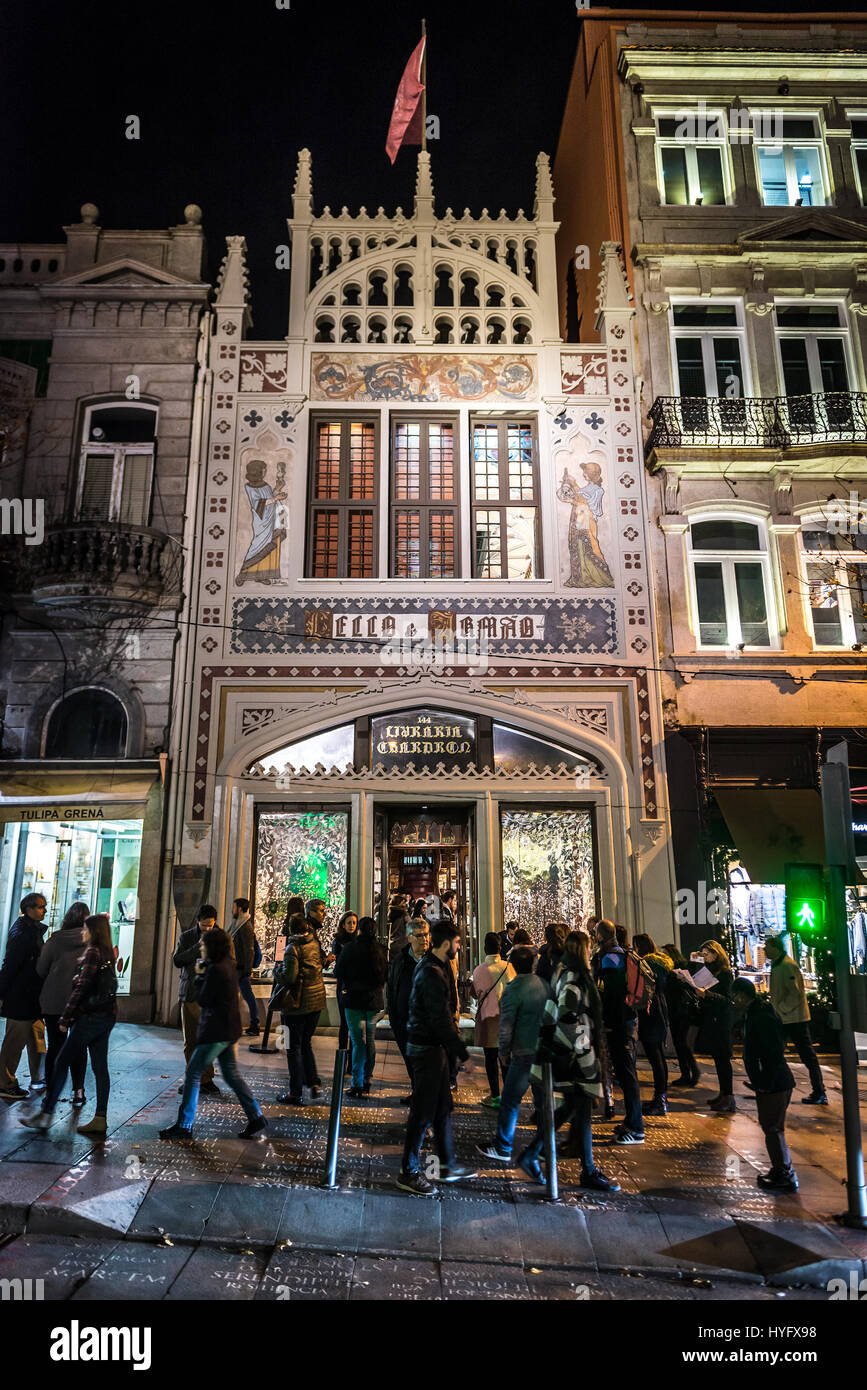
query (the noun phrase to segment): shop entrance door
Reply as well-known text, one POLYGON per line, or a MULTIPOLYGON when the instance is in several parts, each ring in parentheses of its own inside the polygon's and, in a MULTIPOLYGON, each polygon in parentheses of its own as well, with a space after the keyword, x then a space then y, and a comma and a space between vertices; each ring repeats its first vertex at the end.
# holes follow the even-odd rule
POLYGON ((376 812, 377 858, 383 869, 383 901, 385 908, 383 920, 387 922, 387 906, 393 894, 404 892, 410 905, 418 898, 429 899, 432 913, 438 909, 437 901, 448 889, 456 893, 456 919, 462 930, 461 976, 469 970, 475 938, 474 839, 474 814, 471 805, 450 805, 435 808, 421 806, 379 807, 376 812))

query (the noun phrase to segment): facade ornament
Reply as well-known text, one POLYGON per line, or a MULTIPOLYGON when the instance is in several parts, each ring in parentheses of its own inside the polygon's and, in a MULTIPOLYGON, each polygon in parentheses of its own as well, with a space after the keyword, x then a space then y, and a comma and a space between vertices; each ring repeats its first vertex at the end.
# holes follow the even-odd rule
POLYGON ((774 305, 774 296, 768 292, 766 284, 766 267, 760 264, 754 264, 752 268, 752 279, 751 286, 745 297, 747 311, 759 317, 765 317, 773 311, 774 305))
POLYGON ((792 514, 793 499, 792 492, 793 475, 790 470, 780 469, 773 472, 775 514, 779 516, 787 516, 792 514))
POLYGON ((645 263, 645 279, 647 287, 642 297, 643 308, 656 315, 666 314, 670 306, 670 301, 666 294, 662 278, 662 261, 649 258, 645 263))
POLYGON ((660 471, 664 482, 664 505, 665 513, 669 515, 678 515, 680 511, 679 502, 679 497, 681 477, 681 470, 674 468, 668 467, 660 471))

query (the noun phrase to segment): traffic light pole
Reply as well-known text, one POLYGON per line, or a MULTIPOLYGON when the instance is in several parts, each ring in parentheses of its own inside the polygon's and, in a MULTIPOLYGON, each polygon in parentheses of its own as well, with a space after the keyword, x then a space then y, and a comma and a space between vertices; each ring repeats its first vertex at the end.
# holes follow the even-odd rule
POLYGON ((845 889, 847 882, 854 882, 854 854, 851 848, 851 799, 848 764, 848 752, 845 742, 830 750, 828 759, 822 766, 822 796, 827 860, 829 865, 828 919, 833 945, 836 991, 840 1023, 839 1033, 844 1134, 846 1154, 848 1207, 841 1219, 844 1225, 867 1230, 867 1189, 863 1154, 858 1083, 858 1065, 851 1000, 851 977, 846 916, 845 889))

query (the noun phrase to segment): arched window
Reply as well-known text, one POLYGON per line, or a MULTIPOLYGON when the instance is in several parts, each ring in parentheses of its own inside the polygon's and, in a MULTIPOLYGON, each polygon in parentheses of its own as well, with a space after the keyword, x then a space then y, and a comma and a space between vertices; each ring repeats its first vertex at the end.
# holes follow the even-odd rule
POLYGON ((49 758, 117 758, 125 756, 128 721, 123 705, 112 693, 96 688, 74 691, 57 705, 50 716, 46 737, 45 756, 49 758))
POLYGON ((452 268, 446 265, 436 267, 436 285, 434 295, 434 303, 436 307, 447 306, 452 306, 454 302, 454 294, 452 282, 452 268))
POLYGON ((131 525, 146 526, 149 518, 158 409, 150 405, 133 405, 117 402, 87 407, 84 420, 82 448, 75 505, 76 520, 89 522, 110 521, 131 525))
POLYGON ((770 561, 763 526, 756 520, 730 517, 697 518, 691 523, 689 545, 699 646, 733 648, 778 646, 772 596, 770 561))

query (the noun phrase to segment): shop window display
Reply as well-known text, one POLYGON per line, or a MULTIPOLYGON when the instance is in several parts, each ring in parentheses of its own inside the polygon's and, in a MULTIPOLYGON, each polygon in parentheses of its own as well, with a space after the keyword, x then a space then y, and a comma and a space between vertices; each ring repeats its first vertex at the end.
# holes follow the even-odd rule
POLYGON ((344 811, 264 813, 259 817, 254 927, 262 949, 264 965, 272 964, 275 957, 275 944, 284 924, 287 900, 295 894, 306 899, 321 897, 327 904, 326 926, 321 943, 326 945, 346 907, 348 832, 348 813, 344 811))
POLYGON ((501 815, 504 920, 515 920, 529 931, 537 946, 543 943, 546 923, 562 920, 576 927, 588 916, 596 911, 592 817, 589 811, 577 809, 530 810, 502 808, 501 815))

